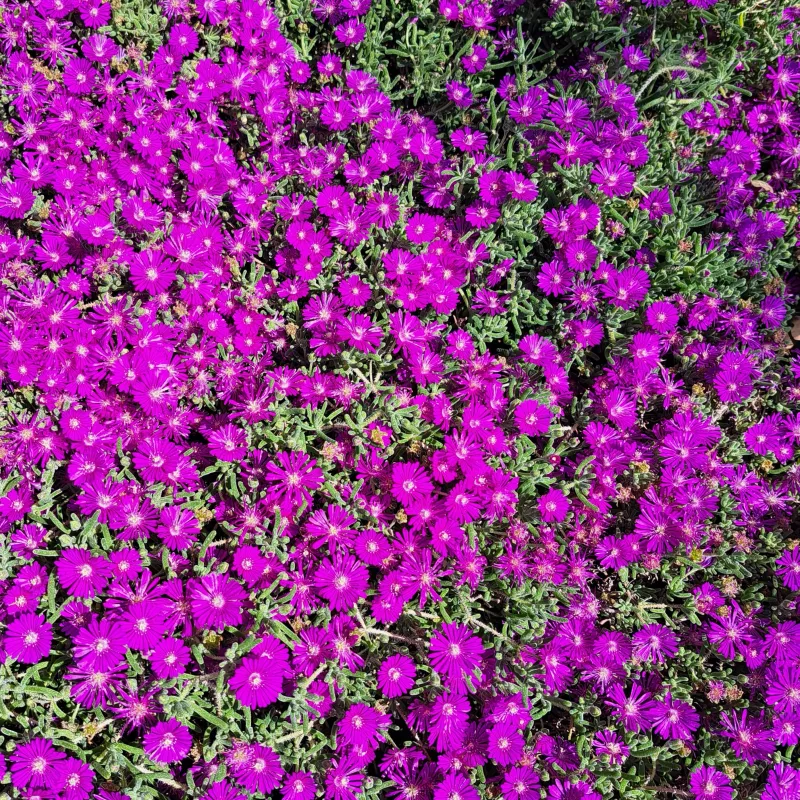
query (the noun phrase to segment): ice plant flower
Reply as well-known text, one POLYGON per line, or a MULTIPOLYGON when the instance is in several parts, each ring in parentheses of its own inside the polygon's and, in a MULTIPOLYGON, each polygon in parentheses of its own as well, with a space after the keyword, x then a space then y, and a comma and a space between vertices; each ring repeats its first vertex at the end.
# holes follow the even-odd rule
POLYGON ((189 729, 174 719, 156 723, 144 736, 144 750, 153 761, 164 764, 179 761, 187 755, 191 747, 192 739, 189 729))

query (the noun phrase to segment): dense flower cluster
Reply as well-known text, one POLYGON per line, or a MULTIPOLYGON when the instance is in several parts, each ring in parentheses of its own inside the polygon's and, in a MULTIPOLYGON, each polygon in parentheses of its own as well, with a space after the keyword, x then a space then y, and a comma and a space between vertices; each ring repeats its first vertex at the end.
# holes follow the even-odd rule
POLYGON ((470 29, 483 33, 495 29, 499 22, 514 21, 512 16, 525 0, 473 0, 463 3, 458 0, 439 0, 438 11, 444 18, 451 22, 457 22, 465 28, 470 29))
MULTIPOLYGON (((793 52, 793 9, 777 20, 786 52, 740 88, 648 116, 642 101, 663 73, 653 34, 608 53, 588 48, 550 74, 537 74, 528 13, 522 2, 441 2, 427 17, 468 37, 430 107, 410 105, 368 67, 368 42, 381 38, 381 16, 368 0, 313 0, 308 22, 333 26, 316 44, 287 38, 290 12, 258 0, 165 0, 158 6, 88 0, 40 0, 3 6, 0 160, 0 779, 27 800, 133 800, 140 797, 443 800, 587 800, 664 791, 709 800, 755 791, 764 800, 800 800, 800 773, 791 758, 800 740, 800 542, 794 539, 800 483, 800 365, 788 334, 800 287, 790 268, 797 194, 800 61, 793 52)), ((707 60, 697 46, 667 71, 685 88, 707 60)))
POLYGON ((371 0, 314 0, 312 12, 315 18, 320 22, 334 25, 335 38, 344 46, 353 46, 362 42, 367 30, 366 26, 360 18, 368 12, 371 4, 371 0))

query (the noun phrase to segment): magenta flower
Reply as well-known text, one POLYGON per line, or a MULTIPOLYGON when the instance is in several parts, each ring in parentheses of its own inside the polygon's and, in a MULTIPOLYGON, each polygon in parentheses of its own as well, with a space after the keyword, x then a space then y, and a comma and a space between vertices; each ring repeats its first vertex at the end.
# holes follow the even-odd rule
POLYGON ((455 694, 445 693, 438 696, 430 709, 429 728, 429 738, 431 745, 437 748, 441 753, 457 747, 463 742, 466 730, 468 716, 470 709, 469 701, 463 696, 455 694))
POLYGON ((233 626, 241 623, 243 618, 242 605, 247 596, 241 586, 226 574, 213 573, 192 581, 190 588, 191 610, 197 624, 202 628, 220 630, 229 625, 233 626))
POLYGON ((407 656, 400 654, 395 654, 384 660, 378 671, 378 684, 381 691, 387 698, 399 697, 405 694, 414 686, 416 675, 416 667, 413 660, 407 656))
POLYGON ((9 624, 3 642, 5 652, 11 657, 22 663, 29 664, 37 663, 50 654, 52 638, 52 625, 46 621, 44 616, 31 613, 24 613, 9 624))
POLYGON ((50 741, 40 737, 31 739, 28 743, 18 745, 10 757, 12 784, 19 789, 29 787, 33 789, 55 785, 56 777, 59 773, 59 765, 65 757, 63 753, 55 749, 50 741))
POLYGON ((433 487, 430 479, 424 469, 418 464, 414 462, 395 463, 392 468, 392 485, 397 498, 404 503, 409 503, 415 500, 422 499, 430 495, 433 487))
POLYGON ((778 712, 790 713, 800 711, 800 670, 789 663, 776 663, 769 672, 765 699, 767 704, 774 707, 778 712))
POLYGON ((747 708, 740 711, 732 711, 723 713, 721 718, 724 729, 720 735, 731 740, 731 746, 736 756, 751 765, 759 761, 767 759, 776 748, 770 731, 766 728, 762 716, 749 715, 747 708))
POLYGON ((514 413, 515 420, 521 432, 533 436, 546 434, 548 432, 553 413, 546 407, 534 400, 524 400, 515 408, 514 413))
POLYGON ((192 738, 188 728, 180 723, 174 718, 167 721, 159 722, 145 734, 143 744, 145 753, 155 762, 165 764, 182 760, 189 752, 192 742, 192 738))
POLYGON ((690 779, 690 787, 696 800, 731 800, 733 793, 728 777, 723 773, 712 767, 702 766, 692 772, 690 779))
POLYGON ((74 758, 66 758, 58 763, 56 768, 55 785, 56 789, 65 800, 84 800, 90 796, 94 785, 94 771, 81 760, 74 758))
POLYGON ((251 793, 267 794, 279 786, 283 777, 284 773, 279 756, 269 747, 256 742, 247 749, 247 758, 234 766, 233 773, 236 781, 251 793))
POLYGON ((642 200, 640 208, 648 212, 650 220, 658 220, 665 216, 673 215, 673 209, 670 201, 669 190, 665 188, 661 188, 651 192, 642 200))
POLYGON ((430 645, 430 660, 432 668, 443 677, 447 686, 453 690, 463 691, 467 686, 465 678, 473 679, 473 674, 480 666, 484 651, 483 644, 480 638, 472 633, 467 626, 456 623, 443 623, 440 630, 433 635, 430 645))
POLYGON ((622 49, 621 54, 626 66, 633 71, 645 71, 649 68, 650 60, 640 48, 634 45, 630 45, 622 49))
POLYGON ((125 638, 120 627, 107 619, 95 619, 91 620, 87 626, 79 631, 74 640, 74 654, 77 660, 90 667, 105 670, 112 668, 120 662, 126 651, 126 643, 125 638))
POLYGON ((450 800, 457 797, 461 800, 479 800, 480 796, 477 790, 471 783, 467 777, 458 773, 452 772, 447 774, 434 791, 433 796, 433 800, 450 800))
POLYGON ((792 550, 785 550, 782 554, 776 561, 777 566, 776 573, 780 576, 787 588, 793 591, 800 591, 800 544, 792 550))
POLYGON ((677 638, 673 632, 665 626, 657 624, 648 624, 635 633, 632 640, 634 651, 634 655, 644 661, 650 660, 659 663, 664 663, 666 659, 674 657, 677 653, 678 643, 677 638))
POLYGON ((624 740, 617 732, 610 729, 606 729, 595 734, 593 741, 593 746, 596 754, 600 756, 607 756, 609 764, 616 765, 622 764, 627 758, 630 753, 630 751, 624 740))
POLYGON ((176 506, 167 506, 161 510, 159 517, 160 523, 156 531, 169 550, 185 550, 197 541, 200 531, 200 526, 196 517, 190 510, 176 506))
POLYGON ((792 745, 800 742, 800 713, 790 713, 773 717, 773 728, 772 730, 776 743, 780 745, 792 745))
POLYGON ((539 792, 540 784, 539 776, 531 766, 513 766, 505 774, 501 788, 501 792, 504 800, 538 800, 540 796, 539 792))
POLYGON ((354 800, 362 794, 362 788, 365 777, 356 759, 351 754, 331 762, 331 768, 326 772, 325 781, 326 797, 330 800, 354 800))
POLYGON ((189 649, 182 641, 168 638, 163 640, 157 644, 150 656, 151 665, 157 678, 161 680, 170 679, 182 674, 190 660, 191 653, 189 649))
POLYGON ((493 727, 489 734, 488 750, 489 756, 502 766, 508 766, 517 762, 521 756, 525 741, 517 725, 511 722, 504 722, 493 727))
POLYGON ((333 560, 325 559, 318 568, 314 576, 314 584, 320 596, 329 602, 332 609, 345 611, 353 607, 359 599, 365 597, 369 578, 368 572, 366 568, 349 555, 336 555, 333 560))
POLYGON ((294 772, 286 775, 284 781, 281 793, 282 800, 313 800, 316 794, 316 783, 312 774, 307 772, 294 772))
POLYGON ((634 189, 635 175, 628 166, 619 162, 611 161, 599 164, 591 174, 590 179, 601 191, 609 197, 618 197, 627 195, 634 189))
POLYGON ((590 785, 583 781, 578 781, 572 782, 556 778, 553 784, 548 788, 547 800, 601 800, 602 796, 599 792, 593 791, 590 785))
POLYGON ((390 719, 388 715, 362 703, 357 703, 349 707, 338 726, 338 732, 346 746, 357 749, 363 747, 374 749, 384 738, 381 730, 388 726, 390 719))
POLYGON ((265 478, 271 485, 271 496, 276 499, 296 504, 303 500, 309 504, 311 500, 311 493, 320 488, 324 479, 322 471, 316 466, 316 462, 303 453, 289 452, 280 452, 275 455, 275 460, 268 463, 265 478))
POLYGON ((64 588, 74 597, 92 598, 105 587, 110 568, 104 558, 92 556, 88 550, 77 548, 63 550, 56 564, 59 580, 64 588))
POLYGON ((669 691, 662 701, 656 701, 650 714, 655 732, 667 739, 692 739, 692 733, 700 726, 700 715, 687 703, 682 700, 675 699, 669 691))
POLYGON ((264 655, 258 657, 246 656, 235 671, 229 683, 238 701, 249 708, 262 708, 274 703, 281 693, 284 678, 288 669, 288 652, 284 646, 272 637, 265 639, 264 655))
POLYGON ((796 796, 800 787, 800 769, 792 768, 787 762, 773 765, 767 777, 766 787, 761 796, 764 800, 784 800, 788 797, 796 796))
POLYGON ((678 311, 672 303, 665 301, 657 301, 649 306, 646 312, 646 318, 649 325, 655 330, 660 333, 667 333, 673 330, 677 324, 680 316, 678 311))
POLYGON ((220 460, 229 462, 241 460, 247 454, 247 437, 244 431, 232 425, 228 424, 209 435, 209 451, 220 460))
POLYGON ((538 503, 538 507, 543 520, 547 522, 563 522, 566 518, 568 514, 570 505, 566 496, 559 489, 550 489, 546 494, 539 498, 538 503))
POLYGON ((606 703, 611 707, 613 715, 620 719, 627 730, 634 732, 650 729, 653 725, 652 720, 655 708, 651 693, 646 691, 637 683, 633 683, 627 696, 621 684, 612 685, 609 689, 606 703))
POLYGON ((169 628, 169 623, 167 619, 168 607, 168 602, 160 598, 153 600, 143 600, 130 606, 128 610, 119 618, 119 629, 125 640, 127 647, 144 652, 156 646, 161 637, 169 628))
POLYGON ((8 751, 13 793, 29 800, 130 800, 114 787, 165 783, 205 800, 281 796, 286 800, 357 800, 370 793, 392 800, 595 800, 622 764, 630 793, 664 784, 677 796, 724 800, 746 791, 763 800, 800 800, 800 772, 789 765, 800 738, 800 550, 791 539, 800 493, 800 358, 788 345, 800 287, 791 269, 800 164, 798 8, 774 3, 748 9, 748 48, 724 30, 733 15, 707 13, 716 0, 526 4, 519 0, 438 0, 439 19, 410 5, 377 61, 371 51, 392 22, 368 0, 310 0, 285 27, 286 3, 168 0, 148 4, 147 37, 109 0, 6 0, 0 34, 4 124, 0 128, 0 466, 0 534, 7 551, 0 582, 0 661, 23 690, 4 699, 3 751, 8 751), (532 63, 531 27, 567 11, 581 44, 572 58, 532 63), (650 730, 689 758, 647 781, 625 738, 648 739, 650 730), (536 720, 538 684, 561 705, 593 705, 580 741, 561 737, 558 707, 536 720), (35 733, 55 726, 81 735, 69 759, 35 733), (590 7, 631 40, 598 44, 590 7), (427 73, 419 51, 435 39, 451 58, 427 73), (702 748, 727 737, 745 773, 702 748), (732 63, 724 94, 707 78, 732 63), (693 652, 710 670, 686 681, 693 652), (647 42, 653 24, 674 58, 647 42), (731 558, 752 574, 734 581, 731 558))

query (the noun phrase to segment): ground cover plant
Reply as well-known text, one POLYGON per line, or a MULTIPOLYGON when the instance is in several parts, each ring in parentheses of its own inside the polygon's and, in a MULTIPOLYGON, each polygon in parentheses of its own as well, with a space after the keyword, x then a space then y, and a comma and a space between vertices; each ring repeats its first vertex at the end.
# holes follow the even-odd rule
POLYGON ((800 800, 800 457, 800 357, 791 337, 800 292, 795 239, 800 158, 800 9, 773 0, 483 1, 258 0, 42 0, 2 3, 0 15, 0 795, 45 800, 169 798, 327 800, 598 800, 612 797, 800 800))

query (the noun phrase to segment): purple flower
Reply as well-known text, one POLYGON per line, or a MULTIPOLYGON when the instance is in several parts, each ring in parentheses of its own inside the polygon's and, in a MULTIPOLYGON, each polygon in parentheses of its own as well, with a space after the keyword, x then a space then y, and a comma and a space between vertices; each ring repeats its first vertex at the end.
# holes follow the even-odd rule
POLYGON ((590 785, 583 781, 577 781, 573 782, 556 778, 548 789, 547 800, 601 800, 601 794, 593 790, 590 785))
POLYGON ((160 523, 156 532, 169 550, 185 550, 197 541, 201 529, 196 517, 190 510, 177 506, 167 506, 160 512, 160 523))
POLYGON ((772 732, 777 744, 791 746, 800 742, 800 714, 792 713, 780 715, 773 718, 773 727, 772 732))
POLYGON ((473 102, 473 96, 471 91, 467 85, 456 81, 451 81, 446 86, 448 98, 459 108, 469 108, 473 102))
POLYGON ((656 701, 650 714, 650 718, 653 724, 653 729, 666 739, 680 739, 684 740, 691 739, 694 731, 699 727, 700 717, 691 705, 681 700, 675 699, 669 691, 662 701, 656 701))
POLYGON ((728 777, 723 773, 712 767, 702 766, 692 772, 690 779, 690 788, 697 800, 731 800, 733 793, 728 777))
POLYGON ((66 758, 58 763, 56 768, 55 785, 56 789, 65 800, 83 800, 89 797, 94 785, 94 771, 81 760, 74 758, 66 758))
MULTIPOLYGON (((64 722, 96 717, 114 725, 84 732, 93 759, 66 758, 44 739, 25 740, 55 721, 19 696, 6 729, 13 790, 31 800, 128 800, 93 784, 109 773, 108 744, 122 736, 204 800, 282 795, 287 800, 354 800, 378 789, 390 800, 599 799, 604 769, 626 763, 629 739, 653 731, 695 759, 673 790, 713 800, 744 790, 692 739, 701 722, 749 764, 765 760, 763 800, 800 800, 800 778, 785 753, 800 741, 799 549, 789 540, 800 484, 800 362, 786 339, 799 286, 786 267, 800 163, 798 8, 773 16, 770 66, 765 68, 759 23, 725 96, 707 96, 699 67, 726 59, 725 15, 704 14, 715 0, 688 0, 688 24, 706 25, 706 39, 674 45, 680 61, 658 75, 645 31, 663 0, 597 0, 631 40, 585 50, 532 78, 522 68, 531 50, 520 0, 440 0, 437 33, 453 40, 438 108, 429 95, 443 72, 405 75, 402 51, 429 41, 431 15, 405 18, 408 36, 378 77, 340 51, 372 41, 383 22, 367 0, 312 0, 287 39, 281 4, 160 0, 161 41, 134 42, 107 0, 10 0, 0 31, 6 118, 0 134, 0 381, 2 388, 0 533, 9 552, 0 581, 0 635, 6 672, 22 685, 69 687, 54 707, 64 722), (532 715, 522 678, 569 703, 591 701, 608 715, 581 744, 540 731, 526 746, 532 715), (690 698, 684 672, 694 650, 724 670, 699 676, 690 698), (701 99, 670 123, 676 105, 657 101, 665 91, 701 99), (724 574, 730 557, 747 563, 755 590, 724 574), (224 749, 204 706, 224 716, 234 704, 224 749), (616 612, 636 594, 655 601, 637 619, 616 612), (525 631, 530 603, 547 612, 525 631), (692 229, 696 201, 709 216, 692 229), (730 676, 746 670, 745 695, 730 676)), ((657 20, 660 39, 687 7, 674 2, 657 20)), ((123 768, 113 784, 137 783, 123 768)))
POLYGON ((593 742, 595 753, 599 756, 607 756, 610 764, 615 765, 619 765, 625 761, 630 752, 628 747, 618 733, 610 729, 606 729, 595 734, 593 742))
POLYGON ((31 664, 39 662, 50 654, 52 638, 52 625, 45 620, 44 616, 31 613, 21 615, 9 624, 3 642, 4 648, 7 655, 22 663, 31 664))
POLYGON ((722 713, 721 720, 724 728, 720 735, 731 740, 731 746, 737 757, 752 765, 757 761, 764 760, 776 749, 770 733, 765 726, 762 717, 748 716, 748 710, 744 709, 739 712, 733 711, 722 713))
POLYGON ((461 59, 462 64, 468 73, 476 73, 482 70, 488 58, 488 51, 483 47, 479 45, 473 45, 469 53, 461 59))
POLYGON ((515 408, 514 413, 515 420, 521 432, 533 436, 546 434, 549 429, 552 413, 547 407, 542 405, 534 400, 524 400, 515 408))
POLYGON ((767 676, 766 703, 773 707, 779 712, 791 712, 800 711, 800 670, 789 663, 777 663, 772 667, 767 676))
POLYGON ((190 659, 190 650, 183 642, 175 639, 163 639, 155 648, 150 657, 151 664, 156 677, 161 680, 173 678, 183 673, 190 659))
POLYGON ((665 301, 657 301, 649 306, 646 313, 646 318, 649 325, 655 330, 660 333, 668 333, 675 328, 679 320, 680 314, 672 303, 665 301))
POLYGON ((466 625, 454 623, 443 623, 440 630, 433 635, 430 645, 430 660, 432 668, 443 677, 447 686, 453 690, 463 691, 466 687, 465 677, 472 677, 473 673, 479 668, 484 651, 481 639, 473 634, 466 625))
POLYGON ((788 800, 797 797, 800 792, 800 769, 796 769, 785 763, 773 765, 767 777, 766 787, 761 796, 761 800, 788 800))
POLYGON ((245 432, 235 426, 228 424, 210 434, 209 439, 209 451, 218 459, 229 462, 241 460, 247 452, 247 438, 245 432))
POLYGON ((650 60, 640 48, 634 45, 630 45, 622 49, 621 55, 627 67, 632 71, 646 71, 650 65, 650 60))
POLYGON ((202 628, 218 630, 241 623, 242 619, 242 604, 247 596, 242 588, 226 574, 213 573, 193 581, 190 586, 191 610, 197 624, 202 628))
POLYGON ((416 667, 412 659, 402 654, 395 654, 384 660, 378 671, 378 684, 381 691, 387 698, 399 697, 406 693, 414 686, 416 674, 416 667))
POLYGON ((17 789, 46 787, 55 785, 56 777, 59 773, 59 764, 65 758, 64 754, 54 748, 50 741, 40 737, 31 739, 28 743, 18 745, 10 758, 12 783, 17 789))
POLYGON ((250 655, 244 657, 230 679, 230 686, 239 702, 250 708, 262 708, 274 703, 281 693, 284 678, 288 669, 288 651, 275 637, 266 637, 250 655))
POLYGON ((780 576, 787 588, 793 591, 800 591, 800 544, 792 550, 785 550, 782 554, 776 561, 777 568, 776 573, 780 576))
POLYGON ((235 765, 233 771, 236 781, 253 794, 268 794, 280 785, 284 773, 279 756, 269 747, 256 742, 247 749, 246 753, 247 757, 235 765))
POLYGON ((333 800, 355 800, 361 794, 364 780, 364 775, 353 756, 348 755, 338 760, 332 761, 331 767, 326 774, 325 780, 326 798, 333 800))
POLYGON ((559 489, 550 489, 546 494, 539 498, 538 503, 539 512, 545 522, 563 522, 566 518, 568 514, 570 506, 569 501, 565 495, 559 489))
POLYGON ((669 190, 664 188, 651 191, 641 202, 641 208, 648 213, 650 220, 658 220, 665 216, 672 215, 674 212, 670 201, 669 190))
POLYGON ((626 695, 623 687, 619 684, 613 685, 609 688, 606 702, 611 708, 614 715, 620 719, 627 730, 634 732, 650 729, 653 725, 652 718, 655 711, 655 705, 652 699, 652 694, 646 691, 636 683, 633 683, 630 689, 630 693, 626 695))
POLYGON ((612 198, 628 195, 634 187, 635 175, 625 164, 615 161, 600 163, 592 172, 590 179, 603 193, 612 198))
POLYGON ((457 797, 460 800, 479 800, 480 796, 478 792, 466 776, 455 772, 451 772, 446 775, 444 779, 440 782, 434 791, 433 796, 433 800, 452 800, 457 797))
POLYGON ((307 772, 298 771, 286 774, 281 792, 282 800, 312 800, 316 794, 316 784, 313 775, 307 772))
POLYGON ((632 640, 635 656, 644 661, 654 661, 658 663, 664 663, 667 659, 675 656, 678 648, 678 640, 674 633, 665 626, 657 624, 648 624, 635 633, 632 640))
POLYGON ((325 559, 318 568, 314 576, 314 584, 320 596, 329 602, 332 609, 345 611, 353 607, 359 599, 365 597, 369 576, 366 568, 349 555, 336 555, 333 560, 325 559))
POLYGON ((469 702, 464 696, 448 693, 442 693, 436 698, 430 711, 429 724, 429 737, 431 745, 441 752, 445 752, 458 747, 463 742, 470 708, 469 702))
POLYGON ((189 752, 192 742, 192 738, 188 728, 174 719, 163 722, 159 722, 145 734, 143 742, 144 751, 152 760, 158 763, 169 763, 182 760, 189 752))
POLYGON ((352 748, 358 748, 365 747, 373 749, 384 739, 381 729, 389 725, 390 719, 388 715, 362 703, 357 703, 349 707, 338 726, 338 733, 345 745, 352 748))
POLYGON ((77 548, 63 550, 61 555, 56 564, 59 580, 64 587, 73 597, 92 598, 105 587, 109 570, 108 564, 103 558, 92 556, 88 550, 77 548))
POLYGON ((502 766, 508 766, 517 762, 521 756, 525 742, 517 725, 511 722, 504 722, 494 726, 489 732, 488 755, 502 766))
POLYGON ((538 774, 529 766, 516 766, 509 769, 505 774, 501 788, 501 792, 504 800, 539 800, 539 792, 540 782, 538 774))
POLYGON ((126 651, 126 642, 120 628, 107 619, 95 619, 91 620, 87 626, 79 631, 74 640, 74 654, 77 659, 89 667, 105 670, 116 666, 122 659, 126 651))

